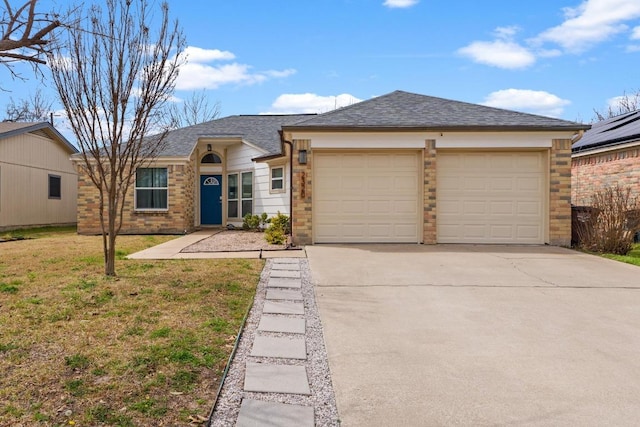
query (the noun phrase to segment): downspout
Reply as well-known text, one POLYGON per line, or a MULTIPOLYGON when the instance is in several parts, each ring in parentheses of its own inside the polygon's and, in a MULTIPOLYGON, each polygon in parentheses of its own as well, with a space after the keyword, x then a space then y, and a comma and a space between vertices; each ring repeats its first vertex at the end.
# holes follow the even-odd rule
POLYGON ((293 243, 293 143, 284 139, 284 135, 282 135, 282 142, 289 145, 290 150, 289 155, 289 183, 290 187, 289 208, 290 216, 289 214, 290 232, 290 237, 291 241, 287 243, 287 248, 296 246, 293 243))

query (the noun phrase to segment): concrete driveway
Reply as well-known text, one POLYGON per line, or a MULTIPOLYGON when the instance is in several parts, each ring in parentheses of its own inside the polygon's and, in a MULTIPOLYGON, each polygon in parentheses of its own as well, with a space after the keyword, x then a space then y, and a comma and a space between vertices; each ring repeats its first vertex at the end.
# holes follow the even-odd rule
POLYGON ((456 245, 362 245, 340 246, 319 245, 307 247, 327 348, 340 417, 344 426, 535 425, 637 425, 640 418, 640 268, 560 248, 456 245))

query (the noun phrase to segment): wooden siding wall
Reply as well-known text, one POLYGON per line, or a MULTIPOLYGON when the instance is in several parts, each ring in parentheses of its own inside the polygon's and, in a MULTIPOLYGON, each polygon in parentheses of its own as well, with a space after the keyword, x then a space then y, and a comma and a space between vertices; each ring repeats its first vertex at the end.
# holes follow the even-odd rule
POLYGON ((28 133, 0 140, 0 229, 5 229, 43 225, 76 224, 77 182, 77 174, 69 158, 71 154, 55 141, 28 133), (49 199, 49 174, 61 176, 61 199, 49 199))
MULTIPOLYGON (((289 178, 288 165, 285 165, 285 187, 288 191, 281 193, 270 193, 270 164, 254 162, 250 159, 264 155, 265 154, 250 146, 244 144, 231 147, 227 150, 227 173, 250 171, 254 172, 253 190, 254 196, 254 213, 259 215, 265 211, 270 217, 276 215, 278 211, 289 216, 289 178)), ((226 178, 224 178, 225 186, 224 191, 226 191, 226 178)))

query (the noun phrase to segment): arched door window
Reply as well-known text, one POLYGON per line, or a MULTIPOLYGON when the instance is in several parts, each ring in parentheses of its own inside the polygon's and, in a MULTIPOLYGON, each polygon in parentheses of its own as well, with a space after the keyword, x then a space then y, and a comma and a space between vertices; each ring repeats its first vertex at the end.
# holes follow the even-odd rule
POLYGON ((201 163, 202 164, 221 164, 222 162, 221 157, 214 153, 208 153, 202 158, 201 163))

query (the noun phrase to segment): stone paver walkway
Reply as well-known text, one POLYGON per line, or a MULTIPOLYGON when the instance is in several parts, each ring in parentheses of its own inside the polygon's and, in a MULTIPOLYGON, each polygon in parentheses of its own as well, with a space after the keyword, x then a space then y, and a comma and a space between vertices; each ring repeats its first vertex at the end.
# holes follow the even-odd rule
MULTIPOLYGON (((262 393, 278 393, 307 395, 311 394, 306 368, 289 364, 288 360, 306 360, 304 305, 302 301, 300 264, 298 259, 274 259, 267 285, 266 299, 249 359, 246 363, 244 391, 262 393), (273 357, 274 363, 256 363, 251 361, 251 357, 273 357), (278 333, 278 336, 268 335, 278 333)), ((314 408, 309 406, 286 404, 249 399, 243 399, 236 426, 263 425, 284 427, 289 426, 314 427, 314 408)))

